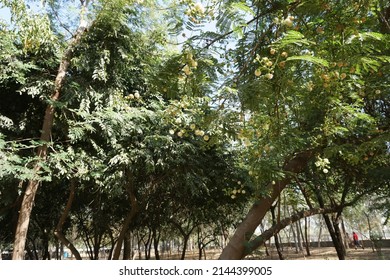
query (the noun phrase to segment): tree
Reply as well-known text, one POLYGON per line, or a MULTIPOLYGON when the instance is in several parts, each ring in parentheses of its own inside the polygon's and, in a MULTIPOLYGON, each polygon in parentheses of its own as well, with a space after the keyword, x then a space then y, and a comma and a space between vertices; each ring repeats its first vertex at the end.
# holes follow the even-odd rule
MULTIPOLYGON (((24 257, 24 246, 27 234, 32 208, 39 185, 45 180, 50 180, 48 151, 54 148, 52 141, 64 141, 66 137, 76 139, 75 135, 67 135, 69 117, 75 105, 82 103, 82 91, 88 89, 89 81, 81 87, 80 82, 90 79, 94 80, 95 88, 100 86, 100 96, 105 102, 109 101, 108 91, 112 90, 115 85, 117 91, 133 91, 135 86, 142 87, 142 81, 133 79, 140 76, 140 72, 136 73, 137 68, 126 69, 126 64, 131 60, 140 62, 138 54, 130 53, 143 47, 137 45, 141 36, 129 33, 128 18, 134 23, 132 17, 138 8, 136 3, 132 9, 128 9, 126 1, 104 1, 92 7, 90 1, 81 1, 79 7, 80 13, 78 26, 64 27, 61 22, 50 22, 60 11, 55 1, 49 1, 48 6, 49 12, 38 15, 29 10, 23 1, 3 1, 5 5, 12 8, 14 23, 16 27, 4 41, 8 48, 9 54, 5 53, 5 65, 12 63, 12 55, 19 54, 27 62, 16 63, 15 67, 11 67, 11 76, 4 72, 2 78, 5 82, 1 84, 9 90, 9 96, 15 95, 16 91, 22 92, 25 100, 36 96, 42 99, 35 98, 33 102, 46 106, 45 113, 41 123, 27 127, 35 140, 39 125, 42 127, 39 141, 29 148, 37 148, 36 157, 30 159, 30 166, 24 171, 30 175, 21 179, 28 179, 28 183, 24 194, 15 236, 14 249, 14 259, 20 259, 24 257), (82 52, 98 43, 104 43, 96 53, 91 52, 89 58, 82 52), (59 25, 68 31, 73 30, 71 39, 66 41, 62 33, 55 29, 59 25), (87 22, 88 8, 93 8, 92 22, 87 22), (18 39, 23 45, 15 47, 23 50, 12 53, 18 39), (34 72, 29 69, 42 71, 45 75, 33 76, 34 72), (111 13, 119 13, 119 17, 113 17, 111 13), (57 125, 62 123, 66 126, 62 129, 57 125), (138 46, 129 51, 128 46, 138 46), (125 75, 117 75, 123 70, 125 75), (30 75, 27 80, 22 75, 30 75), (47 55, 48 59, 40 57, 47 55), (51 78, 54 72, 55 79, 51 78)), ((6 108, 2 108, 2 112, 11 117, 11 121, 25 121, 16 119, 15 115, 6 108)), ((73 156, 64 152, 56 155, 52 159, 63 160, 58 156, 73 156)), ((38 106, 32 107, 34 115, 42 112, 38 106)), ((66 145, 55 147, 66 151, 66 145)), ((87 92, 96 93, 91 86, 87 92)), ((70 177, 72 172, 61 170, 62 174, 66 171, 70 177)), ((151 48, 145 48, 146 53, 151 48)), ((9 122, 9 118, 4 119, 9 122)))
POLYGON ((369 194, 387 194, 388 184, 385 176, 378 176, 376 181, 371 180, 372 174, 382 174, 388 169, 389 103, 388 94, 389 52, 389 6, 382 1, 261 1, 229 1, 206 5, 185 0, 173 9, 161 9, 161 3, 141 3, 121 0, 103 1, 81 1, 75 5, 80 14, 66 13, 63 2, 47 1, 40 12, 32 12, 24 1, 4 0, 2 4, 12 9, 13 26, 1 25, 0 84, 2 102, 0 106, 0 222, 12 231, 16 227, 14 259, 23 259, 28 229, 46 245, 51 236, 44 233, 49 229, 77 255, 76 245, 83 239, 93 258, 98 258, 100 249, 108 244, 112 247, 111 258, 118 259, 130 231, 147 232, 157 245, 163 228, 173 233, 173 224, 187 240, 188 234, 203 227, 213 232, 215 224, 223 225, 223 232, 235 223, 249 196, 253 198, 253 203, 219 258, 234 259, 245 257, 254 232, 265 216, 280 198, 283 190, 289 187, 304 196, 308 212, 300 216, 282 217, 279 210, 274 227, 281 229, 280 221, 286 218, 287 223, 305 216, 337 208, 335 219, 327 224, 336 232, 343 209, 369 194), (185 40, 179 50, 173 50, 168 33, 179 35, 185 27, 196 35, 185 40), (37 198, 36 193, 55 201, 69 200, 59 208, 37 198), (201 24, 216 21, 217 32, 202 31, 201 24), (43 228, 41 219, 47 220, 46 208, 56 215, 55 223, 49 222, 43 228), (70 236, 70 230, 76 229, 84 235, 70 236), (16 221, 16 209, 21 209, 16 221))
MULTIPOLYGON (((54 87, 49 99, 51 104, 47 105, 42 125, 41 134, 39 139, 43 144, 38 147, 37 154, 38 159, 32 168, 35 174, 41 170, 40 160, 45 160, 47 156, 47 144, 50 140, 51 136, 55 110, 53 105, 60 97, 64 80, 72 58, 74 48, 79 42, 87 26, 86 19, 83 17, 90 1, 84 1, 81 10, 80 23, 75 34, 64 50, 59 64, 58 71, 54 80, 54 87)), ((19 213, 19 218, 15 234, 13 259, 24 259, 24 249, 31 213, 35 197, 40 181, 32 178, 28 183, 19 213)), ((16 16, 28 16, 26 12, 26 6, 21 5, 13 11, 16 16)), ((30 47, 30 44, 36 44, 40 41, 27 41, 33 37, 27 38, 26 47, 30 47)), ((32 48, 40 46, 31 45, 32 48)), ((26 34, 31 36, 32 34, 26 34)))
MULTIPOLYGON (((389 62, 387 54, 388 35, 380 32, 385 29, 387 20, 380 11, 388 11, 387 5, 379 1, 363 1, 358 3, 330 1, 326 3, 318 1, 308 3, 299 1, 286 1, 274 3, 227 3, 227 13, 220 16, 221 29, 236 26, 233 32, 229 30, 218 36, 207 34, 203 37, 212 43, 205 45, 209 48, 236 33, 240 39, 236 41, 235 48, 226 51, 226 57, 234 59, 236 63, 231 66, 232 73, 224 86, 237 92, 246 121, 240 136, 248 147, 248 157, 253 168, 252 173, 259 178, 260 198, 256 202, 221 255, 221 259, 242 258, 246 242, 280 193, 293 178, 304 171, 317 154, 321 154, 326 150, 336 149, 347 143, 353 147, 377 143, 383 157, 388 157, 385 137, 388 133, 388 125, 383 126, 388 105, 380 106, 375 109, 369 105, 373 103, 384 104, 388 102, 381 85, 388 77, 384 74, 389 62), (242 22, 242 13, 252 16, 251 20, 242 22)), ((352 156, 344 154, 344 158, 352 156)))

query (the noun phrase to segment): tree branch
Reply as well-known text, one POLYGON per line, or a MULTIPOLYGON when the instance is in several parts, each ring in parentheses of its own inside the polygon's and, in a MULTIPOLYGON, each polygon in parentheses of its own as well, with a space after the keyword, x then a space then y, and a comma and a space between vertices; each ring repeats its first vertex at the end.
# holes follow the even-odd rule
POLYGON ((325 209, 324 208, 320 208, 305 210, 299 212, 289 217, 282 220, 264 232, 260 235, 248 242, 245 246, 245 250, 241 258, 243 258, 265 243, 269 239, 276 234, 286 227, 294 223, 303 218, 319 214, 325 214, 339 211, 340 209, 337 207, 333 208, 329 208, 325 209))
POLYGON ((80 254, 73 244, 66 238, 62 231, 66 220, 68 217, 74 199, 75 193, 75 179, 71 179, 70 186, 70 191, 67 203, 65 208, 62 214, 54 232, 54 235, 68 248, 69 248, 77 260, 81 260, 82 259, 80 254))

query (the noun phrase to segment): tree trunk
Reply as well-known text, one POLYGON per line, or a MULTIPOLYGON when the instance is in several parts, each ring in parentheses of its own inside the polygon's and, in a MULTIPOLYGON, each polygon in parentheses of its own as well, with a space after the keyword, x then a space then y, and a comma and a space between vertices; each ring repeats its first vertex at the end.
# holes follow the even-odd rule
POLYGON ((341 216, 341 218, 342 234, 344 242, 344 245, 346 249, 349 249, 350 247, 350 241, 348 235, 348 233, 346 231, 344 220, 341 216))
MULTIPOLYGON (((284 260, 285 259, 283 255, 281 247, 279 241, 278 233, 277 231, 274 235, 274 240, 276 249, 280 260, 284 260)), ((271 206, 270 210, 272 217, 272 224, 274 227, 277 223, 276 220, 275 209, 277 205, 273 206, 271 206)), ((280 204, 280 201, 279 202, 280 204)))
POLYGON ((100 231, 99 229, 95 229, 94 239, 93 246, 93 260, 98 260, 99 258, 101 242, 103 235, 100 231))
MULTIPOLYGON (((170 222, 180 233, 183 238, 183 248, 181 252, 181 260, 184 260, 185 258, 186 251, 187 249, 188 241, 192 233, 197 226, 198 225, 193 225, 191 228, 189 224, 188 223, 187 229, 187 233, 184 228, 183 230, 182 224, 179 223, 171 219, 170 222)), ((178 245, 178 252, 180 252, 180 249, 178 245)))
MULTIPOLYGON (((338 257, 341 261, 345 259, 345 250, 343 247, 342 241, 340 239, 338 224, 336 219, 331 220, 327 214, 323 214, 323 216, 325 223, 327 227, 333 243, 337 253, 338 257)), ((325 204, 321 193, 319 187, 314 187, 314 191, 318 201, 320 207, 324 207, 325 204)), ((342 207, 341 209, 338 213, 337 218, 340 214, 341 216, 342 207)))
POLYGON ((183 235, 183 247, 181 255, 181 258, 179 259, 184 260, 185 258, 186 252, 188 244, 189 238, 190 238, 190 234, 186 234, 188 235, 183 235))
POLYGON ((305 217, 305 237, 304 235, 305 240, 305 244, 307 256, 310 256, 311 254, 310 249, 309 232, 309 227, 310 229, 309 225, 310 225, 308 222, 307 217, 305 217))
MULTIPOLYGON (((265 241, 264 244, 263 244, 265 248, 265 250, 266 256, 270 256, 270 254, 268 248, 270 245, 269 243, 268 247, 265 241)), ((263 221, 260 225, 260 228, 261 234, 264 233, 265 228, 263 224, 263 221)))
POLYGON ((43 248, 44 250, 42 258, 44 260, 50 260, 51 258, 49 250, 49 237, 47 233, 44 233, 43 242, 43 248))
POLYGON ((295 214, 290 217, 284 219, 264 232, 247 243, 246 249, 243 254, 243 258, 244 257, 251 253, 263 244, 275 234, 286 227, 299 220, 306 217, 319 214, 330 213, 337 211, 336 209, 326 209, 318 208, 316 209, 311 209, 302 211, 295 214))
MULTIPOLYGON (((46 109, 41 130, 40 140, 43 144, 37 150, 37 157, 40 159, 35 162, 33 169, 33 174, 37 174, 41 169, 40 161, 45 161, 47 157, 47 144, 50 140, 54 118, 55 109, 53 103, 59 99, 69 65, 73 56, 73 48, 79 43, 87 25, 83 15, 85 15, 87 7, 89 1, 83 1, 83 6, 80 18, 81 18, 79 26, 74 36, 63 54, 55 80, 53 93, 50 98, 50 102, 46 109)), ((41 181, 30 179, 27 186, 22 202, 19 213, 19 217, 15 234, 14 245, 13 260, 20 260, 24 259, 24 253, 28 229, 32 210, 35 198, 40 182, 41 181)))
POLYGON ((338 235, 335 228, 332 226, 334 225, 328 215, 324 214, 323 216, 330 235, 335 248, 338 256, 339 260, 345 260, 345 257, 341 242, 338 237, 338 235))
POLYGON ((303 250, 302 238, 300 237, 302 236, 301 231, 300 221, 298 221, 295 223, 296 227, 297 239, 299 252, 302 252, 303 250))
POLYGON ((296 254, 300 253, 299 252, 299 248, 298 239, 295 232, 294 226, 291 226, 290 230, 292 231, 294 243, 295 251, 296 254))
POLYGON ((142 258, 141 241, 142 243, 141 238, 138 230, 137 235, 137 240, 138 256, 139 260, 143 259, 142 258))
POLYGON ((129 197, 131 208, 124 222, 120 233, 117 242, 113 255, 113 260, 119 260, 120 255, 122 247, 123 241, 128 230, 130 225, 138 211, 138 204, 133 187, 133 184, 130 172, 126 170, 127 182, 126 189, 129 195, 129 197))
POLYGON ((201 260, 203 256, 203 250, 204 252, 203 248, 202 235, 201 237, 202 233, 202 227, 198 227, 197 230, 197 239, 198 255, 198 260, 201 260))
POLYGON ((154 228, 153 231, 153 242, 155 254, 155 258, 156 260, 160 260, 159 245, 160 237, 160 233, 158 233, 156 228, 154 228))
POLYGON ((123 255, 123 260, 130 260, 131 258, 131 242, 129 230, 128 232, 125 236, 123 244, 124 244, 123 255))
MULTIPOLYGON (((245 254, 246 244, 253 234, 258 225, 260 224, 266 214, 269 210, 273 203, 279 196, 282 191, 290 181, 292 179, 288 176, 287 178, 280 180, 274 184, 270 184, 266 187, 269 191, 270 195, 261 198, 256 201, 251 208, 244 219, 238 227, 227 245, 223 250, 219 258, 220 260, 241 259, 245 254)), ((313 151, 307 151, 298 154, 286 163, 283 169, 285 172, 299 174, 306 168, 307 164, 312 157, 314 153, 313 151)))
POLYGON ((29 248, 30 247, 28 243, 30 242, 27 242, 26 246, 26 250, 28 257, 28 259, 33 260, 35 259, 33 252, 34 251, 29 248))
POLYGON ((113 259, 112 258, 113 253, 115 245, 116 242, 115 242, 112 231, 109 231, 110 244, 110 248, 108 256, 106 259, 109 260, 113 259))
POLYGON ((62 232, 63 228, 63 226, 68 216, 74 199, 75 193, 75 181, 73 178, 70 183, 70 191, 67 203, 65 208, 62 214, 54 232, 54 234, 58 240, 68 248, 69 248, 77 260, 81 260, 82 259, 80 254, 73 244, 68 240, 62 232))
POLYGON ((203 256, 203 248, 201 244, 202 243, 198 243, 198 260, 201 260, 203 256))
POLYGON ((320 219, 319 231, 318 240, 318 248, 322 247, 321 246, 322 228, 323 230, 323 221, 324 220, 320 219))
POLYGON ((152 241, 152 233, 150 228, 148 228, 148 232, 147 237, 146 239, 142 239, 143 241, 144 246, 145 260, 150 260, 151 247, 152 241))
POLYGON ((341 230, 340 231, 339 220, 340 217, 338 213, 333 221, 333 223, 338 242, 337 245, 339 247, 338 249, 342 254, 342 260, 345 260, 346 254, 346 250, 344 246, 344 242, 341 230))
POLYGON ((56 260, 60 260, 59 251, 59 241, 56 241, 55 244, 55 258, 56 260))
POLYGON ((374 241, 373 243, 372 229, 369 215, 365 212, 363 212, 366 217, 369 230, 369 236, 371 243, 372 250, 374 253, 376 249, 375 246, 374 241))

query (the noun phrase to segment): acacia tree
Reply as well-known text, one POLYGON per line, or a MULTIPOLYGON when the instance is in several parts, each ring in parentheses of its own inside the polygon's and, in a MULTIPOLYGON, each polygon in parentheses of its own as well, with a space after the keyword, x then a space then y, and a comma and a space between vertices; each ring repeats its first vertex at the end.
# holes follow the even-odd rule
MULTIPOLYGON (((64 25, 59 16, 62 11, 55 1, 49 1, 46 14, 44 6, 40 14, 32 12, 24 1, 1 1, 4 5, 10 7, 14 26, 8 41, 4 40, 8 47, 2 70, 2 87, 6 88, 11 95, 15 95, 18 90, 26 98, 33 97, 33 101, 42 107, 35 106, 34 115, 39 115, 41 107, 45 113, 43 118, 30 118, 42 123, 27 128, 33 138, 38 140, 27 148, 36 148, 36 157, 29 157, 29 165, 24 171, 25 176, 20 176, 22 184, 24 180, 29 181, 25 190, 23 187, 23 198, 20 208, 15 237, 13 259, 20 259, 24 258, 24 249, 32 208, 39 185, 45 180, 51 180, 49 166, 48 150, 56 150, 65 151, 67 144, 54 147, 52 141, 74 141, 78 137, 68 133, 69 127, 73 126, 72 121, 68 122, 72 113, 76 115, 82 110, 87 111, 83 106, 91 100, 95 109, 107 102, 111 102, 109 91, 128 95, 135 90, 135 85, 144 90, 142 82, 134 80, 134 73, 138 78, 137 68, 128 69, 131 64, 141 63, 137 54, 133 53, 143 48, 146 53, 150 49, 134 43, 140 36, 128 33, 130 24, 139 23, 134 19, 141 10, 139 4, 126 1, 102 1, 91 6, 91 1, 81 1, 77 7, 81 13, 75 18, 79 21, 79 25, 64 25), (18 54, 26 60, 10 68, 18 54), (71 33, 71 39, 66 41, 64 31, 71 33), (88 57, 83 51, 88 51, 93 46, 93 50, 88 57), (40 136, 37 138, 38 127, 42 127, 40 136), (32 70, 44 73, 36 76, 32 70), (79 98, 86 93, 87 98, 79 98), (18 49, 14 54, 11 48, 18 49), (129 50, 128 46, 135 47, 129 50), (78 108, 77 112, 71 110, 78 108), (88 80, 93 81, 93 86, 88 80), (29 75, 27 79, 23 75, 29 75)), ((22 120, 15 119, 11 109, 1 108, 6 121, 18 121, 22 131, 29 121, 28 116, 22 120)), ((80 170, 80 167, 70 166, 68 161, 67 171, 62 170, 60 174, 72 177, 71 169, 80 170)), ((15 157, 10 161, 4 163, 15 175, 17 167, 8 164, 13 162, 22 163, 15 157)), ((68 156, 67 160, 71 158, 72 150, 69 154, 59 152, 53 160, 65 161, 60 156, 68 156)), ((150 36, 150 40, 160 40, 157 33, 157 37, 150 36)), ((77 119, 76 124, 71 133, 77 128, 77 119)), ((7 140, 13 140, 10 136, 7 140)))
MULTIPOLYGON (((33 173, 37 173, 42 169, 41 162, 46 160, 47 156, 48 147, 47 143, 51 140, 52 127, 54 122, 55 108, 54 103, 60 98, 66 74, 72 58, 74 48, 79 42, 87 26, 87 22, 85 16, 89 1, 83 1, 80 16, 80 22, 72 38, 69 42, 63 49, 55 78, 52 82, 52 91, 47 98, 48 102, 42 122, 41 134, 39 138, 42 144, 37 147, 37 159, 32 167, 33 173)), ((24 46, 26 50, 31 49, 39 49, 48 40, 54 41, 54 34, 51 34, 50 25, 48 24, 41 26, 36 22, 34 22, 29 14, 25 3, 18 1, 11 1, 8 3, 4 1, 12 7, 13 16, 17 17, 16 25, 18 24, 24 38, 24 46), (35 23, 35 28, 28 29, 28 24, 35 23)), ((38 178, 31 178, 28 182, 24 195, 19 213, 18 221, 15 234, 13 259, 24 259, 24 250, 31 213, 33 205, 40 181, 38 178)), ((44 23, 45 17, 42 18, 44 23)))
MULTIPOLYGON (((200 172, 206 181, 211 177, 203 168, 207 167, 198 157, 187 158, 200 152, 199 156, 211 151, 223 152, 223 137, 218 137, 217 121, 213 121, 207 98, 203 98, 211 77, 205 77, 198 67, 207 70, 209 76, 213 74, 211 57, 201 56, 194 59, 190 49, 177 56, 173 66, 159 58, 157 44, 163 45, 165 38, 159 30, 148 32, 140 25, 139 16, 142 11, 139 5, 125 1, 102 1, 93 5, 88 1, 81 1, 79 29, 56 20, 62 11, 55 1, 49 1, 49 12, 37 15, 30 11, 23 1, 4 1, 12 10, 17 25, 20 30, 11 30, 3 42, 9 45, 7 51, 16 57, 20 53, 24 61, 14 67, 11 76, 4 76, 1 86, 7 88, 11 100, 18 91, 33 99, 31 118, 17 119, 18 115, 4 107, 0 112, 21 127, 27 126, 32 138, 37 139, 37 132, 43 123, 42 133, 39 140, 20 147, 10 142, 15 147, 27 149, 27 156, 35 147, 38 152, 37 157, 26 157, 20 153, 12 154, 5 148, 4 175, 29 182, 20 193, 23 198, 14 243, 14 260, 23 258, 26 237, 33 204, 41 201, 35 199, 39 184, 45 192, 48 180, 53 187, 62 182, 71 186, 69 198, 55 228, 55 235, 80 258, 74 244, 65 235, 65 221, 80 216, 79 230, 84 233, 86 243, 91 245, 89 233, 93 231, 94 254, 91 258, 97 258, 103 235, 108 234, 117 243, 112 257, 118 259, 123 240, 136 213, 143 210, 137 204, 143 202, 142 197, 155 189, 160 180, 169 185, 184 170, 185 184, 197 188, 188 180, 200 172), (175 100, 168 105, 159 93, 174 90, 175 100), (75 30, 70 41, 64 41, 65 34, 60 30, 75 30), (31 76, 31 69, 36 70, 37 66, 44 75, 31 76), (172 67, 151 72, 159 64, 172 67), (182 63, 191 64, 191 73, 182 67, 182 63), (168 69, 170 79, 160 80, 168 69), (47 110, 43 118, 36 118, 43 110, 47 110), (37 120, 34 127, 27 122, 37 120), (106 218, 109 213, 118 219, 106 218), (111 231, 113 227, 119 227, 118 232, 111 231), (22 165, 28 165, 23 170, 18 170, 22 165), (35 27, 31 30, 26 27, 31 24, 35 27), (111 206, 119 201, 118 208, 111 206), (172 176, 168 180, 164 178, 167 174, 172 176), (199 101, 201 105, 192 106, 199 101)), ((216 195, 224 200, 226 193, 219 194, 220 189, 215 189, 216 195)), ((13 66, 9 61, 4 60, 4 67, 13 66)), ((7 140, 13 140, 6 131, 7 140)), ((23 139, 28 135, 24 130, 23 139)), ((25 106, 17 111, 25 111, 25 106)), ((6 142, 1 141, 2 149, 6 142)), ((222 168, 219 172, 227 171, 222 168)))
MULTIPOLYGON (((326 1, 310 1, 247 2, 229 1, 224 5, 224 13, 218 17, 221 34, 205 33, 201 39, 206 49, 223 50, 222 58, 226 58, 226 81, 222 93, 235 92, 235 102, 240 102, 243 116, 243 128, 238 135, 248 147, 248 156, 254 177, 258 177, 259 196, 221 255, 220 259, 238 259, 244 257, 245 245, 281 191, 318 156, 326 150, 336 149, 347 142, 354 152, 341 155, 350 160, 359 154, 354 147, 375 145, 384 157, 388 157, 385 139, 388 135, 388 124, 385 120, 388 113, 387 81, 388 57, 388 5, 380 1, 326 1), (239 39, 232 43, 222 43, 233 39, 235 34, 239 39)), ((221 106, 228 102, 220 102, 221 106)))

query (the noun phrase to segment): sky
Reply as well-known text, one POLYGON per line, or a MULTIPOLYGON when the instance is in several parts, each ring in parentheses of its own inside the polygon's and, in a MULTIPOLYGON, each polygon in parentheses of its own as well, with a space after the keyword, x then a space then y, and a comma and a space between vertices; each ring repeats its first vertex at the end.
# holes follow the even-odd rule
POLYGON ((10 12, 8 8, 0 8, 0 18, 1 20, 9 23, 10 21, 10 12))

